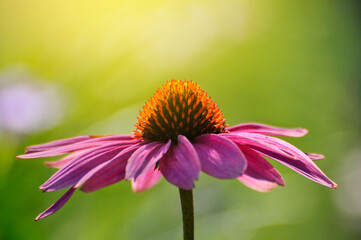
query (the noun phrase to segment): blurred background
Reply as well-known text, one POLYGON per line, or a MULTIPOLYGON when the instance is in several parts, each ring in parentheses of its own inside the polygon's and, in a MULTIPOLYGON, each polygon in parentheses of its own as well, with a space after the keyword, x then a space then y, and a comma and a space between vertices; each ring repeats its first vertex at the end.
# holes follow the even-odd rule
POLYGON ((286 188, 279 188, 270 193, 261 193, 248 189, 236 180, 221 181, 202 174, 195 188, 196 239, 262 240, 269 239, 361 239, 361 120, 361 2, 357 0, 333 1, 326 0, 262 1, 241 0, 173 1, 66 0, 60 1, 0 0, 0 239, 92 239, 163 240, 182 239, 181 215, 177 189, 164 180, 151 190, 140 194, 132 193, 129 182, 122 182, 90 194, 77 191, 64 208, 54 215, 35 223, 34 218, 60 197, 62 191, 43 194, 37 188, 56 171, 43 165, 43 160, 16 160, 15 156, 23 152, 25 146, 85 134, 131 134, 141 105, 163 84, 169 79, 194 80, 214 99, 223 111, 229 125, 245 122, 259 122, 286 127, 304 127, 311 131, 305 138, 286 140, 307 152, 325 153, 326 159, 317 162, 321 169, 340 186, 338 190, 332 190, 310 181, 278 163, 272 162, 282 174, 286 182, 286 188))

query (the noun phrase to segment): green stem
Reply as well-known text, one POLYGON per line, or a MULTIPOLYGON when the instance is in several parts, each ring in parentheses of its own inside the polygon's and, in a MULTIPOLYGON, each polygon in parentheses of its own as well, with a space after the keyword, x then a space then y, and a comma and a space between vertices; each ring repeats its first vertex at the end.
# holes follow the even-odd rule
POLYGON ((186 190, 179 188, 180 197, 182 210, 183 228, 183 239, 186 240, 194 240, 194 222, 193 201, 193 195, 192 190, 186 190))

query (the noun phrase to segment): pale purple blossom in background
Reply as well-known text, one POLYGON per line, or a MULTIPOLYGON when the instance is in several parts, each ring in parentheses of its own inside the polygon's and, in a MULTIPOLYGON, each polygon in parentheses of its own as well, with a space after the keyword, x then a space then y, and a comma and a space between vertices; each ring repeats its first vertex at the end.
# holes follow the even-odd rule
POLYGON ((0 76, 0 130, 11 133, 18 134, 28 134, 49 129, 53 127, 63 119, 64 107, 60 94, 60 90, 54 85, 36 79, 25 71, 15 70, 10 71, 4 71, 0 76))

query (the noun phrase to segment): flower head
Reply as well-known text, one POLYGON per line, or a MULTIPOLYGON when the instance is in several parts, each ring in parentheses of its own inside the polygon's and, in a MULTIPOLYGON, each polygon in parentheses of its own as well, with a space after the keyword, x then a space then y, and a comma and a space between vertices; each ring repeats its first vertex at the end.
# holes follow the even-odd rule
POLYGON ((216 134, 225 132, 226 125, 222 112, 211 98, 195 83, 191 81, 179 81, 173 80, 168 82, 154 94, 143 107, 143 111, 141 111, 136 125, 137 129, 133 133, 138 139, 151 141, 166 142, 171 139, 175 145, 177 142, 177 136, 182 135, 191 141, 203 134, 208 134, 212 133, 216 134))
POLYGON ((59 200, 38 216, 36 220, 49 216, 61 208, 68 200, 77 188, 84 192, 92 192, 120 181, 124 179, 132 181, 133 191, 140 192, 152 187, 163 177, 172 184, 180 188, 189 190, 194 188, 194 181, 197 180, 201 171, 216 178, 225 179, 231 179, 236 178, 247 186, 258 191, 269 191, 275 187, 285 185, 284 181, 279 173, 264 157, 272 159, 281 163, 302 175, 318 183, 333 188, 337 188, 336 184, 327 177, 316 165, 313 161, 324 157, 319 154, 306 154, 294 146, 282 140, 267 135, 298 137, 304 136, 308 130, 299 128, 291 129, 280 128, 256 123, 249 123, 228 127, 225 123, 222 112, 211 98, 194 82, 173 80, 168 82, 154 94, 144 106, 140 114, 134 135, 88 136, 81 136, 28 147, 26 153, 17 158, 33 158, 46 157, 69 154, 62 159, 46 164, 60 169, 39 188, 45 192, 55 191, 67 187, 71 187, 59 200))

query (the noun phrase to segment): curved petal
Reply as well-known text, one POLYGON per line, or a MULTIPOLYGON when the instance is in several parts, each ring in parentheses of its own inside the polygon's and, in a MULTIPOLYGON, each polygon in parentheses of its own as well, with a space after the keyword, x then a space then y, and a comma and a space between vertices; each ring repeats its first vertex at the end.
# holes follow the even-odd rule
POLYGON ((136 180, 140 175, 146 172, 154 166, 162 157, 168 150, 171 143, 170 139, 166 144, 157 142, 153 142, 147 143, 135 151, 129 159, 126 169, 126 179, 128 180, 132 179, 136 180))
POLYGON ((131 135, 109 135, 105 136, 81 136, 70 138, 52 141, 44 144, 34 145, 26 147, 26 153, 32 153, 36 152, 49 150, 52 149, 71 145, 82 142, 93 143, 97 142, 114 141, 134 140, 133 136, 131 135))
MULTIPOLYGON (((58 200, 42 213, 37 216, 36 221, 43 218, 47 217, 53 214, 59 210, 70 198, 76 189, 78 188, 85 183, 97 173, 101 170, 110 170, 109 166, 110 167, 112 167, 111 163, 114 163, 114 158, 110 160, 109 160, 98 165, 94 168, 92 169, 83 176, 81 177, 79 181, 77 181, 75 185, 74 185, 58 200)), ((125 164, 124 167, 125 169, 125 164)))
POLYGON ((244 174, 237 178, 240 181, 245 185, 250 188, 260 192, 268 192, 275 188, 279 186, 276 183, 264 180, 254 178, 246 174, 244 174))
POLYGON ((292 156, 291 158, 287 157, 287 156, 265 150, 259 151, 259 147, 249 146, 253 149, 259 152, 263 155, 267 157, 271 158, 281 163, 302 175, 322 185, 332 188, 337 188, 337 184, 335 183, 326 176, 309 157, 297 148, 294 146, 280 139, 259 134, 251 133, 245 133, 241 135, 247 135, 247 136, 269 145, 271 145, 292 156))
POLYGON ((70 154, 61 159, 56 161, 44 162, 44 164, 51 167, 60 169, 61 168, 65 166, 68 163, 74 159, 86 153, 87 152, 93 150, 91 149, 87 149, 85 150, 80 150, 70 154))
POLYGON ((40 187, 44 192, 54 191, 74 184, 84 176, 88 172, 100 164, 109 160, 116 156, 121 151, 128 146, 117 147, 111 146, 104 147, 100 147, 71 160, 69 163, 59 170, 40 187))
POLYGON ((94 173, 83 185, 80 190, 84 192, 90 192, 95 191, 113 184, 119 182, 125 178, 125 170, 129 157, 140 147, 140 143, 135 145, 127 148, 122 151, 112 159, 103 167, 94 173))
POLYGON ((91 137, 89 136, 78 136, 76 137, 70 138, 57 140, 42 144, 28 146, 28 147, 25 148, 29 151, 34 151, 32 152, 47 150, 52 148, 59 147, 76 143, 91 139, 91 137))
POLYGON ((199 159, 195 150, 192 145, 186 137, 179 135, 178 138, 178 144, 170 147, 168 152, 162 158, 159 163, 159 167, 165 179, 171 183, 183 189, 189 190, 194 188, 194 181, 198 179, 200 171, 200 164, 199 159))
POLYGON ((244 155, 238 147, 230 140, 215 134, 205 134, 200 136, 195 139, 193 144, 196 151, 198 155, 201 165, 201 170, 206 173, 217 178, 224 179, 230 179, 235 178, 243 174, 247 167, 247 162, 244 155))
POLYGON ((245 147, 240 147, 242 151, 246 157, 248 165, 246 172, 241 176, 245 175, 249 176, 247 179, 251 178, 255 180, 259 180, 262 182, 267 182, 274 183, 278 185, 285 186, 285 183, 282 177, 278 171, 265 159, 257 152, 249 148, 245 147))
POLYGON ((47 217, 51 215, 60 209, 70 198, 73 194, 76 189, 77 188, 71 187, 64 195, 53 204, 47 209, 36 217, 35 221, 37 221, 43 218, 47 217))
POLYGON ((99 165, 95 168, 90 171, 85 175, 73 186, 59 199, 46 210, 42 213, 37 216, 35 220, 37 221, 38 220, 49 216, 53 214, 59 210, 60 208, 64 206, 64 205, 70 198, 73 194, 76 189, 85 182, 100 169, 104 167, 109 161, 99 165))
POLYGON ((31 150, 27 151, 27 153, 22 155, 18 155, 17 158, 28 159, 35 158, 50 157, 64 154, 80 150, 97 147, 103 147, 111 145, 116 146, 121 146, 138 143, 139 141, 134 139, 130 140, 115 140, 121 136, 113 136, 111 137, 106 137, 92 138, 92 139, 67 145, 57 147, 41 150, 31 150))
POLYGON ((315 153, 305 153, 310 159, 314 161, 324 159, 325 157, 324 155, 315 153))
POLYGON ((307 129, 299 128, 281 128, 273 126, 257 123, 243 123, 245 124, 241 124, 227 128, 227 130, 231 132, 232 133, 256 133, 268 135, 284 136, 293 137, 301 137, 307 134, 308 130, 307 129))
POLYGON ((257 149, 258 152, 266 151, 267 152, 272 152, 276 154, 283 155, 290 158, 294 158, 294 157, 287 153, 281 150, 273 145, 263 142, 258 139, 254 138, 252 134, 248 133, 235 133, 237 134, 232 133, 229 133, 225 134, 220 134, 218 135, 226 138, 232 141, 238 145, 243 146, 251 147, 253 149, 257 149))
POLYGON ((151 168, 149 171, 144 174, 138 177, 135 181, 133 179, 132 184, 132 190, 135 192, 142 192, 151 188, 155 185, 160 181, 162 176, 161 172, 157 169, 151 168))

